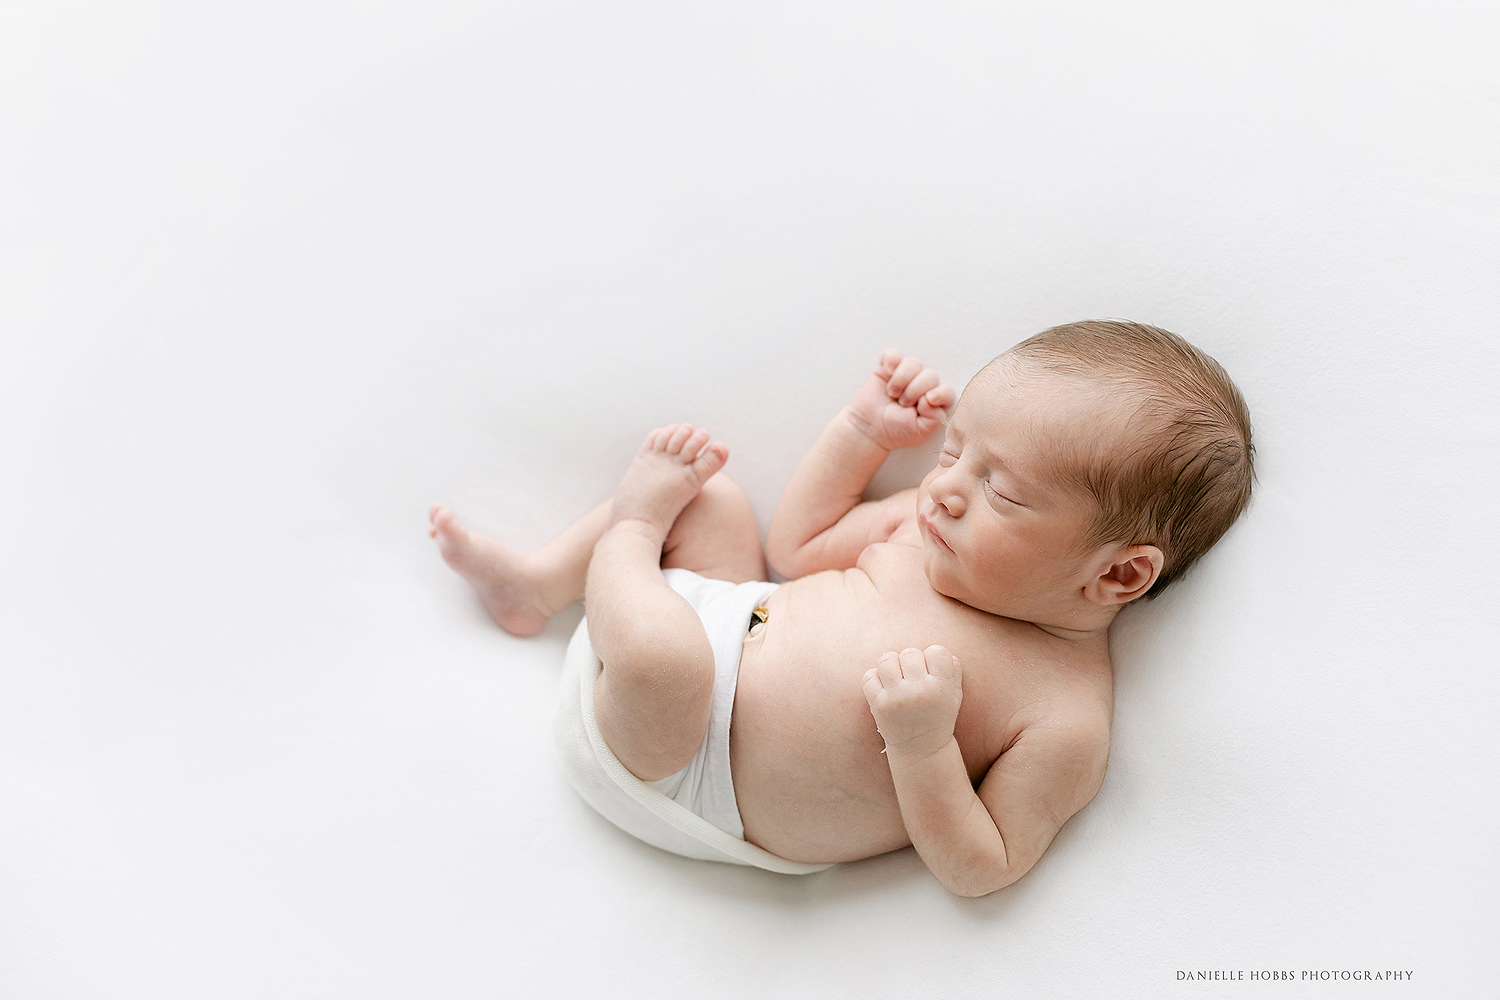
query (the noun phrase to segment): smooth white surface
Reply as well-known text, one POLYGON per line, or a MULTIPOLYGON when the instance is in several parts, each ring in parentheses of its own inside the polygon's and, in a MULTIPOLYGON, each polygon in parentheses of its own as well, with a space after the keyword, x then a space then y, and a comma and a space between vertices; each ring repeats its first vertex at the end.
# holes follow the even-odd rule
MULTIPOLYGON (((667 4, 323 3, 10 3, 0 10, 0 687, 0 992, 9 997, 953 996, 1480 995, 1497 981, 1497 679, 1493 585, 1500 448, 1495 325, 1500 308, 1500 33, 1492 3, 1046 4, 667 4), (764 523, 793 465, 885 345, 921 354, 958 384, 1008 344, 1047 325, 1089 316, 1126 316, 1181 331, 1223 361, 1250 399, 1261 463, 1254 508, 1187 581, 1118 624, 1115 748, 1104 790, 1021 884, 978 902, 949 897, 909 851, 799 879, 672 858, 618 835, 566 788, 547 740, 555 685, 574 610, 530 642, 502 635, 430 548, 424 510, 438 498, 514 544, 535 545, 609 492, 647 429, 680 418, 715 428, 764 523), (1176 970, 1413 970, 1409 984, 1179 984, 1176 970)), ((911 455, 881 478, 884 489, 915 480, 929 456, 911 455)))

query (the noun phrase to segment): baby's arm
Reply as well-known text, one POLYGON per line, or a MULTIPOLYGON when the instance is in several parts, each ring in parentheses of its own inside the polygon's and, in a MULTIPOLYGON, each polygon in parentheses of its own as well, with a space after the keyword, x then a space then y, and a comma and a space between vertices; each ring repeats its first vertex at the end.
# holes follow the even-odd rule
POLYGON ((909 489, 882 501, 860 503, 860 496, 891 450, 920 444, 937 428, 956 397, 951 386, 940 385, 937 373, 895 350, 887 350, 852 404, 836 416, 794 472, 772 518, 766 541, 767 563, 784 577, 793 578, 826 569, 849 568, 867 544, 887 539, 913 507, 914 493, 909 489))
POLYGON ((956 659, 942 645, 885 654, 878 666, 865 674, 864 690, 882 735, 905 827, 918 853, 943 886, 962 896, 981 896, 1019 880, 1039 859, 1063 823, 1091 800, 1102 782, 1108 747, 1108 720, 1083 712, 1028 727, 992 767, 975 793, 953 731, 961 698, 960 670, 956 659))

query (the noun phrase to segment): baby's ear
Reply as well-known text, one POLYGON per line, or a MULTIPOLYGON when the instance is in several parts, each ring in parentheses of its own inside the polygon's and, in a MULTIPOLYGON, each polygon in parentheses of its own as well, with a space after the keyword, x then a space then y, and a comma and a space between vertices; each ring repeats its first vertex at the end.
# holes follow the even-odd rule
POLYGON ((1159 577, 1164 563, 1163 553, 1155 545, 1125 545, 1107 554, 1105 562, 1085 587, 1085 596, 1091 601, 1102 606, 1124 605, 1148 592, 1159 577))

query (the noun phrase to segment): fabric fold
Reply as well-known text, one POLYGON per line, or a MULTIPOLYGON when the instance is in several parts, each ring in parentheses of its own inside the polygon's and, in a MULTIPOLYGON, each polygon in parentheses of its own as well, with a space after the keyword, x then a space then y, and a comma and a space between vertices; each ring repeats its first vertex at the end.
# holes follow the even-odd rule
MULTIPOLYGON (((630 773, 611 751, 600 733, 594 711, 594 687, 603 666, 590 644, 586 618, 577 627, 566 652, 554 733, 566 775, 585 801, 608 820, 640 840, 667 851, 687 857, 756 867, 784 874, 806 874, 827 869, 832 864, 805 864, 778 857, 719 827, 668 795, 658 786, 677 784, 670 779, 647 783, 630 773)), ((763 589, 742 584, 732 593, 715 593, 709 599, 718 606, 705 620, 717 660, 732 654, 737 671, 739 647, 752 609, 776 586, 764 583, 763 589), (739 604, 745 604, 738 635, 714 628, 715 619, 738 619, 739 604)), ((727 693, 722 688, 723 669, 716 678, 715 696, 729 698, 714 714, 723 724, 705 734, 705 749, 712 750, 722 740, 723 783, 716 792, 711 787, 708 799, 719 798, 722 812, 725 791, 734 826, 740 827, 727 768, 728 717, 732 706, 734 674, 730 676, 727 693)), ((671 582, 681 592, 693 583, 680 579, 671 582)), ((703 614, 703 606, 690 595, 684 594, 703 614)), ((713 768, 714 754, 709 752, 707 767, 713 768)))

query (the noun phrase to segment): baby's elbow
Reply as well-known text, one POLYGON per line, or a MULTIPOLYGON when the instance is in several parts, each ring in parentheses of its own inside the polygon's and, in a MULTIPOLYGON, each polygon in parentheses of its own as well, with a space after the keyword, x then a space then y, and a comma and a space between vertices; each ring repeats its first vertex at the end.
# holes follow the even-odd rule
POLYGON ((785 545, 773 545, 769 539, 765 548, 766 563, 768 568, 786 580, 796 579, 806 574, 806 546, 792 547, 785 545))
POLYGON ((792 578, 787 572, 792 566, 792 553, 773 531, 767 535, 764 545, 764 553, 766 564, 769 570, 780 575, 784 578, 792 578))
POLYGON ((780 552, 775 552, 768 546, 765 553, 767 568, 772 572, 787 580, 794 579, 799 575, 795 571, 795 562, 784 553, 780 552))

